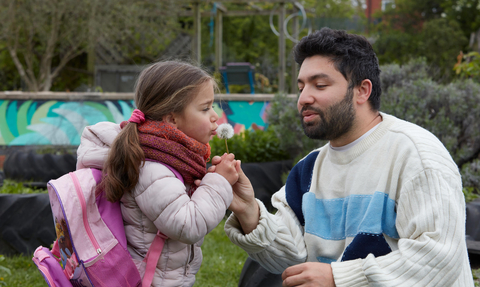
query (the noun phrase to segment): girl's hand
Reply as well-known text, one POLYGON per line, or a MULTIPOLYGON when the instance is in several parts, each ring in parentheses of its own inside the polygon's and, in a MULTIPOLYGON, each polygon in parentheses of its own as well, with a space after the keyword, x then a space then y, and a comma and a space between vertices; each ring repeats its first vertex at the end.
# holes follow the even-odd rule
POLYGON ((233 186, 238 180, 238 176, 239 176, 236 168, 237 162, 234 158, 234 154, 224 154, 221 158, 221 162, 217 163, 215 168, 215 172, 221 175, 233 186))

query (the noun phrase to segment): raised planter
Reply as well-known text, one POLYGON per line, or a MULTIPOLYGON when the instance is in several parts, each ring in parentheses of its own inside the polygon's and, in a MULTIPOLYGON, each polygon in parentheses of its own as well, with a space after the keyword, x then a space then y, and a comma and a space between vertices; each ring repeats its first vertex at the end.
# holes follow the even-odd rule
POLYGON ((56 237, 55 233, 53 219, 47 192, 41 194, 0 194, 0 254, 9 256, 19 254, 30 256, 39 245, 50 247, 56 237))
POLYGON ((46 153, 47 154, 37 154, 33 149, 28 151, 14 151, 8 154, 4 163, 4 168, 5 178, 12 179, 19 181, 30 182, 26 184, 43 188, 46 188, 46 183, 51 179, 55 179, 67 173, 75 170, 76 166, 76 156, 72 154, 63 154, 59 155, 46 153))
MULTIPOLYGON (((56 238, 49 198, 47 193, 40 194, 30 194, 26 195, 12 194, 0 194, 0 254, 7 255, 21 254, 30 256, 39 245, 50 246, 56 238)), ((286 172, 291 168, 291 161, 280 161, 278 162, 256 163, 246 163, 242 164, 243 170, 250 179, 255 189, 256 197, 264 201, 267 207, 271 208, 270 199, 273 193, 279 189, 282 185, 281 175, 286 172)), ((29 156, 35 160, 39 161, 50 156, 43 156, 23 153, 15 156, 21 158, 29 156)), ((42 184, 46 185, 46 178, 39 178, 42 184)), ((62 172, 67 173, 75 168, 68 168, 62 172)), ((64 175, 58 172, 55 178, 64 175)), ((28 161, 22 161, 21 165, 26 165, 28 161)))
POLYGON ((467 218, 466 223, 466 236, 467 246, 469 253, 476 254, 480 254, 480 199, 467 203, 466 208, 466 214, 467 218))

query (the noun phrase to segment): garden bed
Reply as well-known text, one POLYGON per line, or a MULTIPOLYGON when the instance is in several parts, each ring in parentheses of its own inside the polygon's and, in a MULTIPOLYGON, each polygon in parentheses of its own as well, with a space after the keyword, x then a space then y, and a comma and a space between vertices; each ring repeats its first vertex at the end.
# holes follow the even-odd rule
MULTIPOLYGON (((30 256, 39 245, 48 246, 52 244, 56 237, 48 193, 41 193, 39 194, 0 194, 0 254, 9 256, 19 254, 30 256)), ((292 168, 292 160, 261 163, 247 163, 241 164, 245 173, 250 179, 255 189, 256 197, 263 201, 271 211, 272 207, 270 201, 271 195, 283 185, 282 178, 282 174, 286 173, 292 168)), ((42 186, 46 186, 46 182, 39 182, 42 186)), ((74 167, 64 172, 74 171, 74 167)))

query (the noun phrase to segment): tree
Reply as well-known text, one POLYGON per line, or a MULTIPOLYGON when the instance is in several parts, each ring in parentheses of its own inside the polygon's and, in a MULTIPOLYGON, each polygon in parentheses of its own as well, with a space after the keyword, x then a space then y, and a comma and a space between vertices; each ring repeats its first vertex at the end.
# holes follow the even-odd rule
POLYGON ((446 0, 425 0, 421 1, 415 0, 395 0, 395 7, 390 8, 383 12, 381 12, 376 16, 381 16, 382 22, 377 29, 386 30, 396 29, 408 33, 414 34, 421 30, 424 22, 441 17, 443 10, 442 3, 446 0))
POLYGON ((442 5, 444 11, 444 15, 449 19, 457 21, 462 29, 466 37, 470 37, 470 46, 472 49, 476 37, 477 45, 476 50, 480 52, 480 0, 445 0, 442 5))
MULTIPOLYGON (((100 39, 113 44, 125 44, 127 40, 143 41, 147 37, 142 37, 142 32, 155 31, 157 37, 153 37, 158 43, 160 39, 165 39, 169 33, 165 37, 159 32, 172 23, 171 19, 176 17, 176 10, 180 6, 175 4, 173 0, 163 1, 146 0, 142 1, 112 0, 97 1, 93 0, 50 0, 46 1, 26 0, 0 0, 0 29, 1 33, 0 42, 7 48, 19 74, 29 90, 34 91, 50 91, 54 79, 71 60, 89 49, 92 50, 100 39), (154 23, 155 29, 150 28, 154 23)), ((135 42, 130 48, 141 52, 135 42)))
POLYGON ((424 40, 419 42, 420 53, 427 59, 427 63, 437 66, 441 69, 441 74, 450 75, 453 67, 456 61, 457 56, 467 44, 468 42, 462 31, 457 21, 441 18, 429 21, 425 23, 419 37, 424 40))

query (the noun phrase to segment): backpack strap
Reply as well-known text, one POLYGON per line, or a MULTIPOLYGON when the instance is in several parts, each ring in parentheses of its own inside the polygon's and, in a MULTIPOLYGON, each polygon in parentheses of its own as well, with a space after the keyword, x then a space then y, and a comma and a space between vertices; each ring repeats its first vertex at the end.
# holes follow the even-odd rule
POLYGON ((168 237, 159 231, 158 231, 149 249, 145 258, 144 262, 146 262, 146 267, 144 276, 142 282, 142 287, 150 287, 156 270, 156 266, 163 249, 165 241, 168 237))
MULTIPOLYGON (((169 238, 158 230, 157 233, 150 247, 144 260, 146 264, 145 272, 144 276, 142 280, 142 287, 150 287, 155 273, 157 264, 163 249, 165 241, 169 238)), ((166 164, 159 162, 165 166, 174 173, 177 178, 183 182, 184 182, 182 175, 176 170, 172 167, 166 164)))

